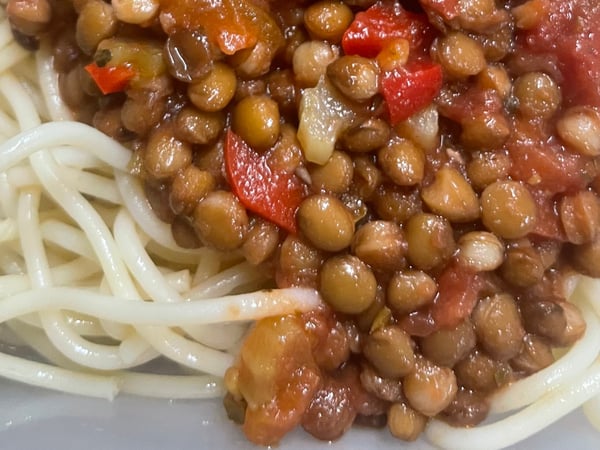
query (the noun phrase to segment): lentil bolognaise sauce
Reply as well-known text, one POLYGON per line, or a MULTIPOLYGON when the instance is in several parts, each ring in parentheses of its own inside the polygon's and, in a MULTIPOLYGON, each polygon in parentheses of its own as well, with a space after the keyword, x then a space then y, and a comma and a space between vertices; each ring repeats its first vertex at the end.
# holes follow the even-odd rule
POLYGON ((299 424, 318 439, 337 439, 354 423, 388 427, 395 437, 414 441, 434 416, 456 426, 473 426, 487 417, 489 394, 554 362, 552 348, 572 345, 583 333, 586 325, 577 307, 565 300, 564 278, 576 272, 600 277, 600 214, 598 160, 600 153, 600 40, 600 6, 593 0, 320 0, 176 0, 8 0, 7 10, 16 38, 29 49, 50 41, 63 98, 81 121, 90 123, 132 150, 131 170, 142 179, 156 215, 170 224, 174 238, 183 247, 205 246, 241 252, 248 261, 269 271, 279 287, 300 286, 318 289, 325 303, 321 309, 300 315, 262 319, 252 328, 227 379, 226 409, 253 443, 273 445, 299 424))

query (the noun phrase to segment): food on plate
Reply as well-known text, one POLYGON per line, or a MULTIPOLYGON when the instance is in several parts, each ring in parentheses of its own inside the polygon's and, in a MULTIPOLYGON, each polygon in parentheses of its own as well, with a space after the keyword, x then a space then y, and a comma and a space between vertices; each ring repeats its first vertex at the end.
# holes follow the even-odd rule
POLYGON ((275 445, 298 426, 322 441, 340 438, 354 423, 387 428, 396 438, 411 441, 422 435, 442 447, 478 448, 484 438, 491 448, 507 446, 537 432, 582 403, 592 422, 598 423, 600 305, 596 296, 600 269, 600 39, 595 31, 600 9, 594 0, 294 0, 287 2, 272 0, 8 0, 0 36, 2 112, 6 118, 0 155, 0 205, 6 230, 3 278, 14 289, 1 300, 12 307, 5 320, 12 333, 68 373, 101 383, 109 379, 88 368, 106 371, 125 392, 139 393, 143 375, 157 383, 165 377, 126 371, 160 355, 213 377, 172 375, 173 386, 206 386, 197 396, 216 394, 223 388, 225 410, 254 444, 275 445), (520 410, 492 424, 478 425, 490 416, 520 410), (35 68, 26 50, 37 52, 35 68))

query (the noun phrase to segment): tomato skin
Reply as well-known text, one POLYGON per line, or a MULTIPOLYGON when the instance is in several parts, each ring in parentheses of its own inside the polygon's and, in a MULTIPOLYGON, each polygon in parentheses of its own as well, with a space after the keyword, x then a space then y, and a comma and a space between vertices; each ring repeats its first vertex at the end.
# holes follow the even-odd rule
POLYGON ((556 207, 556 203, 553 194, 548 192, 531 188, 529 189, 537 207, 537 218, 532 235, 540 237, 544 239, 549 239, 562 242, 566 242, 567 238, 558 212, 556 207))
POLYGON ((263 446, 276 445, 286 434, 294 429, 301 421, 304 413, 308 407, 321 382, 320 373, 302 366, 298 368, 293 368, 286 381, 286 385, 279 389, 271 402, 267 402, 255 409, 247 409, 243 426, 243 430, 247 438, 255 444, 263 446))
POLYGON ((161 0, 161 22, 169 28, 173 27, 187 29, 196 29, 201 28, 212 42, 216 43, 221 51, 227 55, 231 55, 240 50, 252 47, 257 41, 260 30, 258 25, 255 21, 257 7, 251 2, 247 0, 161 0))
POLYGON ((443 80, 441 65, 426 61, 415 61, 408 63, 405 67, 401 67, 383 73, 380 82, 380 89, 386 101, 388 108, 392 125, 405 120, 431 103, 440 91, 443 80))
POLYGON ((557 140, 550 137, 535 124, 523 121, 517 121, 513 127, 513 133, 506 144, 512 163, 510 174, 514 179, 522 181, 535 189, 547 191, 549 193, 557 193, 582 189, 591 181, 586 173, 587 158, 567 151, 557 140))
POLYGON ((129 83, 137 73, 132 67, 123 65, 115 66, 106 66, 100 67, 94 62, 85 66, 85 70, 86 70, 104 95, 117 92, 120 92, 126 89, 129 83))
POLYGON ((451 20, 455 18, 459 15, 460 9, 459 0, 419 0, 420 4, 428 11, 431 11, 437 13, 447 21, 451 20))
POLYGON ((597 27, 600 22, 600 3, 596 0, 541 0, 541 10, 543 15, 535 28, 517 33, 517 53, 524 53, 525 61, 531 55, 539 61, 550 61, 555 64, 563 78, 560 82, 565 103, 569 105, 586 105, 600 106, 600 34, 597 27))
POLYGON ((296 215, 297 209, 306 195, 306 185, 294 174, 272 170, 265 155, 259 155, 250 148, 247 143, 229 129, 226 133, 224 157, 227 175, 233 191, 247 209, 273 222, 293 234, 297 233, 296 215))
POLYGON ((439 328, 454 327, 470 315, 478 300, 478 296, 479 292, 483 286, 483 279, 481 275, 461 267, 457 263, 452 263, 442 273, 438 279, 438 295, 434 301, 430 309, 432 318, 439 328))
POLYGON ((408 40, 411 52, 423 53, 428 48, 434 37, 433 30, 427 20, 426 15, 414 13, 404 10, 400 4, 389 0, 384 0, 376 3, 365 11, 357 13, 354 20, 344 34, 341 43, 346 55, 358 55, 370 58, 374 57, 389 43, 400 38, 408 40))
POLYGON ((469 317, 478 300, 479 293, 484 285, 484 279, 482 275, 468 270, 453 261, 442 272, 438 278, 438 293, 432 304, 424 309, 411 314, 401 322, 401 326, 410 334, 416 336, 426 336, 440 329, 456 327, 462 321, 469 317))
POLYGON ((291 315, 266 318, 259 320, 246 338, 240 351, 240 358, 237 366, 238 374, 237 378, 238 388, 247 403, 243 430, 247 438, 253 443, 264 446, 277 444, 287 433, 300 424, 304 413, 321 383, 321 375, 312 355, 311 339, 300 316, 291 315))

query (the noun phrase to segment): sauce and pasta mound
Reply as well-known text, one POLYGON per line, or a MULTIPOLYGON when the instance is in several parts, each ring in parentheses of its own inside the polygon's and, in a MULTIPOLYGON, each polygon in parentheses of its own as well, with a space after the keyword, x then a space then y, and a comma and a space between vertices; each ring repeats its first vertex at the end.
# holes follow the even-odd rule
POLYGON ((226 372, 225 408, 253 443, 272 446, 298 425, 320 440, 336 440, 354 424, 388 428, 393 436, 415 441, 431 422, 471 428, 487 417, 493 396, 555 362, 553 349, 572 346, 584 335, 587 326, 580 308, 566 299, 566 278, 576 274, 600 277, 600 32, 600 7, 595 0, 288 0, 71 0, 9 0, 6 9, 16 39, 30 50, 49 43, 62 97, 80 121, 88 123, 131 150, 130 172, 141 179, 155 214, 169 225, 176 244, 191 250, 202 246, 238 253, 273 279, 278 288, 298 287, 318 289, 324 305, 310 312, 262 319, 248 333, 235 364, 226 372))

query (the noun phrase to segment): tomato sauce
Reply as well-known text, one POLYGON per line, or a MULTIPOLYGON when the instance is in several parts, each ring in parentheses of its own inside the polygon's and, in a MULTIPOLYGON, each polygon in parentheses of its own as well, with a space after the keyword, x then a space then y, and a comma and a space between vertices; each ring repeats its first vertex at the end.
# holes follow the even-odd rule
POLYGON ((588 104, 595 106, 600 106, 600 33, 598 29, 600 22, 600 4, 595 0, 542 0, 542 6, 543 14, 538 24, 533 28, 517 35, 517 49, 536 56, 547 57, 556 64, 563 78, 561 85, 566 102, 573 105, 588 104))

